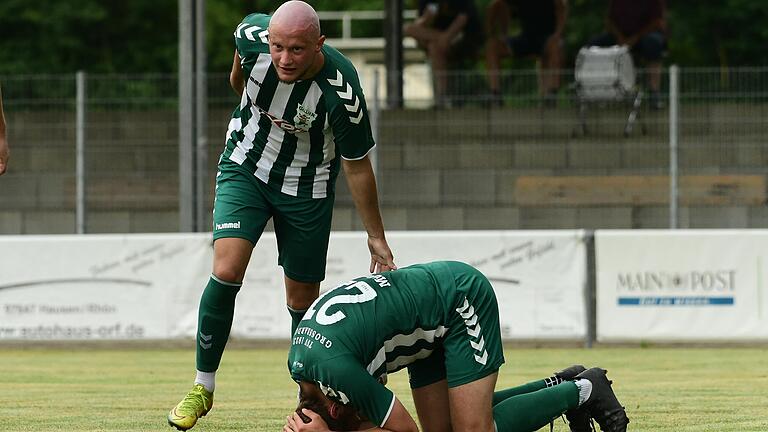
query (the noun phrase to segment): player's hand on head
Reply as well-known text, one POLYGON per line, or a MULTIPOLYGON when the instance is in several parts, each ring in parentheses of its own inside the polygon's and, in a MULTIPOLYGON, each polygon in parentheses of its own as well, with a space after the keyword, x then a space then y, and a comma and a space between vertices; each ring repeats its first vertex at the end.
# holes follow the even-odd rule
POLYGON ((302 408, 302 414, 310 420, 307 424, 304 421, 299 414, 295 412, 286 418, 286 424, 283 429, 283 432, 328 432, 329 428, 323 419, 316 413, 310 409, 302 408))
POLYGON ((378 273, 398 269, 394 262, 393 254, 384 238, 368 237, 368 238, 368 245, 371 256, 371 260, 369 272, 374 273, 378 273))

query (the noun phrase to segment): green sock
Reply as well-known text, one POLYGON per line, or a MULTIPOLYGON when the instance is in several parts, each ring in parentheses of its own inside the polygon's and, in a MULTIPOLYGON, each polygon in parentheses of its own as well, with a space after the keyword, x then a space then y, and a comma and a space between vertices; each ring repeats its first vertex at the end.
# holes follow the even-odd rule
POLYGON ((287 306, 288 311, 291 316, 291 339, 300 321, 301 321, 307 310, 308 309, 301 310, 295 309, 289 306, 287 306))
POLYGON ((538 380, 512 388, 496 391, 493 396, 492 405, 494 406, 501 402, 514 396, 533 392, 547 387, 544 380, 538 380))
MULTIPOLYGON (((493 415, 498 432, 531 432, 536 431, 568 410, 578 407, 579 395, 578 387, 572 382, 566 382, 552 387, 544 388, 531 392, 512 396, 493 406, 493 415)), ((528 385, 518 387, 523 388, 528 385)))
POLYGON ((563 379, 554 376, 541 380, 534 381, 523 385, 503 390, 497 391, 494 393, 492 403, 493 406, 511 397, 522 394, 529 393, 545 388, 554 386, 563 382, 563 379))
POLYGON ((213 372, 218 369, 224 349, 228 339, 234 314, 235 298, 242 284, 222 281, 212 275, 202 295, 199 307, 197 335, 196 358, 196 364, 197 370, 205 372, 213 372))

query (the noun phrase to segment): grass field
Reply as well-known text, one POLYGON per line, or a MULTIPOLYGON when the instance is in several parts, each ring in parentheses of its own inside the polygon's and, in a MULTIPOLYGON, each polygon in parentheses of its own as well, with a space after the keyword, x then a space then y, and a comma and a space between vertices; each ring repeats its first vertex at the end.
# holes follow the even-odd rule
MULTIPOLYGON (((166 412, 189 390, 194 374, 194 349, 114 349, 96 348, 67 350, 60 348, 0 346, 0 431, 171 431, 165 420, 166 412)), ((768 350, 759 348, 623 348, 602 347, 594 349, 508 348, 505 353, 508 362, 501 368, 498 389, 548 376, 555 370, 574 363, 608 368, 616 393, 627 408, 631 431, 718 431, 768 431, 768 350)), ((285 349, 234 348, 226 352, 218 375, 215 408, 192 431, 278 431, 295 403, 296 387, 287 374, 285 349)), ((405 371, 390 376, 390 386, 413 413, 405 371)), ((555 431, 569 431, 563 421, 556 421, 555 431)))

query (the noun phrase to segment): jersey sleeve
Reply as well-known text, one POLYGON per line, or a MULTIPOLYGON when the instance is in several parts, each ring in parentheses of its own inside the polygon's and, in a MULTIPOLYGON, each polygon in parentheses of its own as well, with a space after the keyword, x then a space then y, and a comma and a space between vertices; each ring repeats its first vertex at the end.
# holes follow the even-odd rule
POLYGON ((334 93, 330 99, 333 105, 329 109, 329 122, 332 128, 336 145, 343 159, 354 160, 362 159, 375 145, 372 133, 366 102, 355 69, 350 65, 350 71, 343 74, 338 70, 336 77, 328 80, 334 93))
POLYGON ((241 66, 246 73, 249 73, 258 56, 269 53, 268 33, 267 29, 269 24, 270 16, 262 14, 252 14, 245 17, 241 23, 235 29, 234 34, 234 38, 236 49, 241 60, 241 66))
POLYGON ((381 426, 388 420, 394 406, 395 397, 394 393, 370 375, 366 369, 359 364, 354 358, 346 356, 345 357, 330 359, 317 366, 317 380, 322 391, 330 398, 345 404, 350 403, 376 425, 381 426))

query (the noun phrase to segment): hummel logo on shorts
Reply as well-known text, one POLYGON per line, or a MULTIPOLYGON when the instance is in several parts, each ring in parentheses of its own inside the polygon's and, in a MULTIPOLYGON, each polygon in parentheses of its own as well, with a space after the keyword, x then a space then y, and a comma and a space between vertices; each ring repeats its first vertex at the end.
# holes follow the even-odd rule
POLYGON ((241 223, 242 222, 239 221, 235 222, 227 222, 219 224, 219 223, 215 224, 215 226, 216 230, 229 229, 240 229, 241 227, 241 223))

